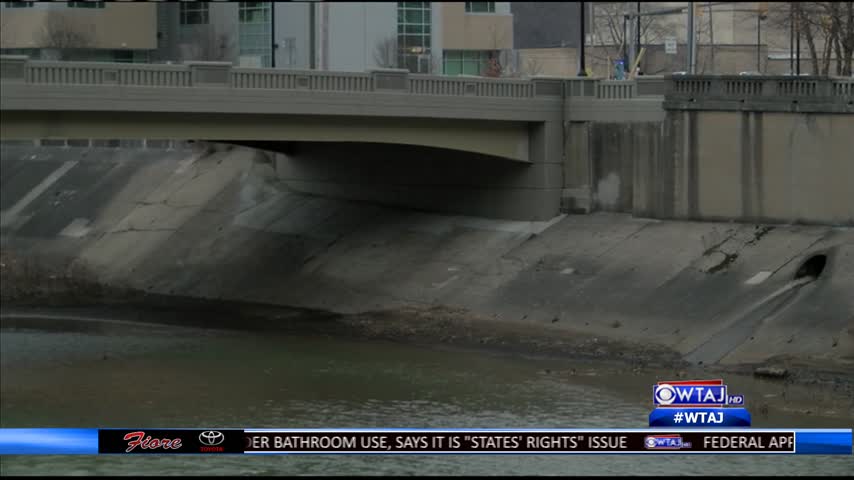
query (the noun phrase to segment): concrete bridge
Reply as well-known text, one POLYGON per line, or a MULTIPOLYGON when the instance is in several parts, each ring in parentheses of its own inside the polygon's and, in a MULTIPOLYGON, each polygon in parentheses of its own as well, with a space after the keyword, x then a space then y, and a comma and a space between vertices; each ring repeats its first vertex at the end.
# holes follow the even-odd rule
POLYGON ((413 75, 402 69, 356 73, 237 68, 227 63, 195 62, 179 65, 121 64, 29 61, 26 57, 3 56, 0 77, 0 134, 4 140, 75 138, 108 139, 193 139, 232 142, 288 142, 277 156, 277 173, 297 190, 439 211, 542 221, 563 211, 618 210, 659 218, 709 218, 854 224, 854 165, 849 156, 854 147, 854 82, 849 79, 774 77, 647 77, 635 81, 541 78, 523 80, 413 75), (784 197, 795 190, 809 200, 803 209, 784 197))

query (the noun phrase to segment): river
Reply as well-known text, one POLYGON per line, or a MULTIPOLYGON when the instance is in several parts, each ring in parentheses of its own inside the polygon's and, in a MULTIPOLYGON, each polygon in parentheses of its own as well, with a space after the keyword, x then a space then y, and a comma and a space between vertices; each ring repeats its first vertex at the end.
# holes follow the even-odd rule
MULTIPOLYGON (((0 427, 213 427, 296 428, 330 427, 559 428, 644 428, 650 411, 649 385, 657 379, 654 374, 599 375, 595 366, 399 344, 308 335, 231 331, 119 322, 64 321, 47 328, 3 328, 0 341, 0 427)), ((300 456, 222 457, 6 456, 0 459, 0 474, 237 475, 364 475, 368 474, 443 475, 719 474, 724 475, 773 474, 850 474, 854 469, 854 457, 804 456, 557 456, 330 456, 300 456)), ((834 420, 785 414, 758 415, 754 412, 755 427, 851 427, 834 420)))

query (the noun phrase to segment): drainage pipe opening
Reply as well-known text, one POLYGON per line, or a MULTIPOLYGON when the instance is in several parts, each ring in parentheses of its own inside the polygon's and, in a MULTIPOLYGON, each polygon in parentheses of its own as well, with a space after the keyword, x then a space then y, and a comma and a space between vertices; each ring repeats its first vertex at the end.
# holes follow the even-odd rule
POLYGON ((827 260, 827 256, 823 254, 815 255, 808 258, 799 268, 796 273, 794 278, 795 280, 807 277, 814 279, 818 278, 825 268, 827 260))

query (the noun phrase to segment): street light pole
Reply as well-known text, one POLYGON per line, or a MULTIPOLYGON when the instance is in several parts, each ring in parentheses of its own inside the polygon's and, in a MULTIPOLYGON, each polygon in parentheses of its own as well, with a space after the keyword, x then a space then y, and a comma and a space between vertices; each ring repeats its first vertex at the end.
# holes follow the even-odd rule
POLYGON ((275 8, 276 2, 270 2, 270 14, 271 36, 271 68, 276 68, 276 48, 277 46, 275 38, 275 8))
POLYGON ((585 28, 585 19, 586 15, 585 6, 585 2, 581 0, 580 5, 580 40, 578 49, 579 53, 579 70, 577 76, 582 77, 586 77, 585 52, 586 37, 585 28))

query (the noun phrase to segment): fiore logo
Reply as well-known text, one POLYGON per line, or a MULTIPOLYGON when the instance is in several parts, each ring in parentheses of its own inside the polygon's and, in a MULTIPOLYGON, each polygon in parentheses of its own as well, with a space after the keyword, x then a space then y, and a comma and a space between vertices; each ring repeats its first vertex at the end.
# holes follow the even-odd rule
POLYGON ((125 451, 129 453, 138 447, 144 450, 154 450, 160 448, 167 451, 180 449, 182 446, 182 442, 181 438, 170 439, 166 438, 161 439, 153 438, 149 435, 146 435, 144 431, 136 431, 124 435, 123 439, 128 442, 128 446, 125 451))
POLYGON ((225 439, 224 434, 218 431, 205 431, 199 434, 199 441, 202 445, 211 446, 215 446, 221 444, 225 439))

